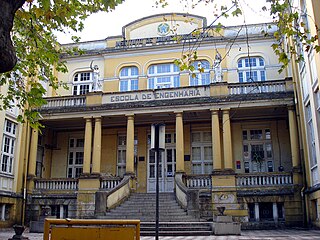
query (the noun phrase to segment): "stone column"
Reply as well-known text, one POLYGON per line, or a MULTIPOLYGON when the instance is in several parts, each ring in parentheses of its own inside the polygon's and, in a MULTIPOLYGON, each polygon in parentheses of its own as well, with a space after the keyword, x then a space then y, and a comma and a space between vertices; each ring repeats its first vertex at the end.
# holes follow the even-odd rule
POLYGON ((293 168, 298 167, 300 166, 299 149, 298 134, 296 118, 295 110, 294 110, 293 106, 289 106, 288 109, 289 124, 290 142, 291 148, 292 162, 293 168))
POLYGON ((234 169, 233 165, 232 146, 231 130, 230 113, 229 115, 230 110, 229 109, 225 109, 224 111, 223 109, 223 117, 222 121, 223 129, 223 143, 224 163, 224 168, 233 170, 234 169))
POLYGON ((127 115, 127 126, 126 145, 126 174, 134 174, 134 115, 127 115))
POLYGON ((273 218, 275 223, 278 223, 278 217, 279 219, 278 212, 277 203, 273 203, 273 218))
POLYGON ((259 203, 255 203, 255 219, 258 223, 260 221, 259 210, 259 203))
POLYGON ((101 117, 96 117, 95 120, 94 137, 93 144, 93 148, 92 167, 92 173, 99 174, 100 174, 101 156, 101 140, 102 136, 101 121, 101 117))
POLYGON ((29 158, 28 171, 28 175, 33 177, 36 176, 36 163, 37 155, 38 137, 38 130, 32 128, 31 135, 30 153, 29 158))
POLYGON ((176 116, 176 172, 181 173, 185 171, 184 166, 184 146, 183 127, 183 113, 181 112, 175 112, 176 116))
POLYGON ((83 173, 88 174, 90 174, 91 153, 92 147, 92 119, 90 118, 86 118, 85 131, 84 150, 84 156, 83 169, 83 173))
POLYGON ((212 139, 213 165, 213 170, 221 170, 222 166, 222 164, 221 159, 222 161, 221 148, 220 130, 219 117, 219 110, 211 110, 212 124, 212 139))

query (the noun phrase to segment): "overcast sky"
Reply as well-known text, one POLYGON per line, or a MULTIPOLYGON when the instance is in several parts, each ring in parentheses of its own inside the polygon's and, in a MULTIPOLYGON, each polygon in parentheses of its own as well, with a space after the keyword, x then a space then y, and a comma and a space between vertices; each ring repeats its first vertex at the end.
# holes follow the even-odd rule
MULTIPOLYGON (((169 13, 173 12, 180 13, 188 13, 203 16, 207 18, 208 25, 217 18, 214 15, 214 8, 213 4, 206 6, 202 4, 193 9, 190 4, 184 7, 180 0, 167 0, 170 6, 155 8, 155 0, 125 0, 125 2, 116 7, 114 11, 108 13, 104 12, 91 15, 85 22, 85 27, 82 33, 77 35, 81 37, 81 41, 89 41, 93 40, 104 39, 110 36, 121 35, 122 27, 127 24, 137 19, 156 14, 163 13, 169 13)), ((270 22, 271 20, 268 12, 263 12, 261 7, 266 4, 266 0, 241 0, 241 5, 245 13, 242 17, 237 18, 219 19, 219 22, 225 25, 236 25, 243 24, 244 20, 248 23, 255 23, 270 22)), ((64 34, 57 34, 59 43, 70 43, 72 34, 68 35, 64 34)), ((189 0, 190 3, 192 2, 197 2, 197 0, 189 0)), ((219 2, 228 2, 224 0, 220 0, 219 2)))

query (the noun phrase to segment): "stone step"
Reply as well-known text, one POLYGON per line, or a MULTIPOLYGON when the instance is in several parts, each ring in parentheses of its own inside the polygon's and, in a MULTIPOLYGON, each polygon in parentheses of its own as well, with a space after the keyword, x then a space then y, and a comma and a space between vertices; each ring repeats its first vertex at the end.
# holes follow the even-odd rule
MULTIPOLYGON (((212 223, 187 222, 160 222, 159 225, 159 235, 162 236, 207 236, 212 235, 213 231, 212 223)), ((155 223, 153 222, 142 222, 140 228, 140 235, 143 236, 154 236, 155 234, 155 223)))
MULTIPOLYGON (((149 216, 138 216, 140 217, 132 216, 100 216, 99 219, 138 219, 141 221, 155 221, 155 217, 149 216)), ((182 222, 186 222, 195 221, 194 219, 186 217, 171 217, 173 218, 168 217, 164 217, 160 216, 159 219, 160 221, 173 222, 178 222, 176 221, 182 222)))

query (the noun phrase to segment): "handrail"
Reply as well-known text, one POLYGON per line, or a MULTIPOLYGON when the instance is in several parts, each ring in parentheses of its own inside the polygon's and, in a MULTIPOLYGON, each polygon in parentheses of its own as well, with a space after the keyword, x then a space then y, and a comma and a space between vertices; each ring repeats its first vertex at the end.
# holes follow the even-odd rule
POLYGON ((134 189, 135 185, 134 181, 136 177, 128 175, 124 176, 120 183, 115 187, 109 191, 106 191, 103 189, 97 192, 96 193, 96 199, 97 199, 95 207, 95 215, 97 216, 105 213, 106 210, 114 208, 119 205, 126 199, 130 196, 132 189, 134 189))
POLYGON ((182 178, 182 174, 176 174, 175 177, 175 186, 176 186, 175 190, 176 198, 178 202, 182 208, 187 209, 188 205, 187 195, 188 189, 183 182, 182 178))

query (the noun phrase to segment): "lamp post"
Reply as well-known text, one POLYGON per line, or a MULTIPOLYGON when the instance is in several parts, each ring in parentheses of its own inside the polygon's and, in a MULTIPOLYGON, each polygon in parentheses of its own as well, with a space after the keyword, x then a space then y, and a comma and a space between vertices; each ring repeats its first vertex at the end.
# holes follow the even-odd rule
POLYGON ((156 209, 155 230, 155 240, 159 240, 159 165, 161 157, 161 152, 164 151, 165 147, 165 125, 163 124, 152 124, 151 129, 151 150, 155 152, 156 154, 156 209))

